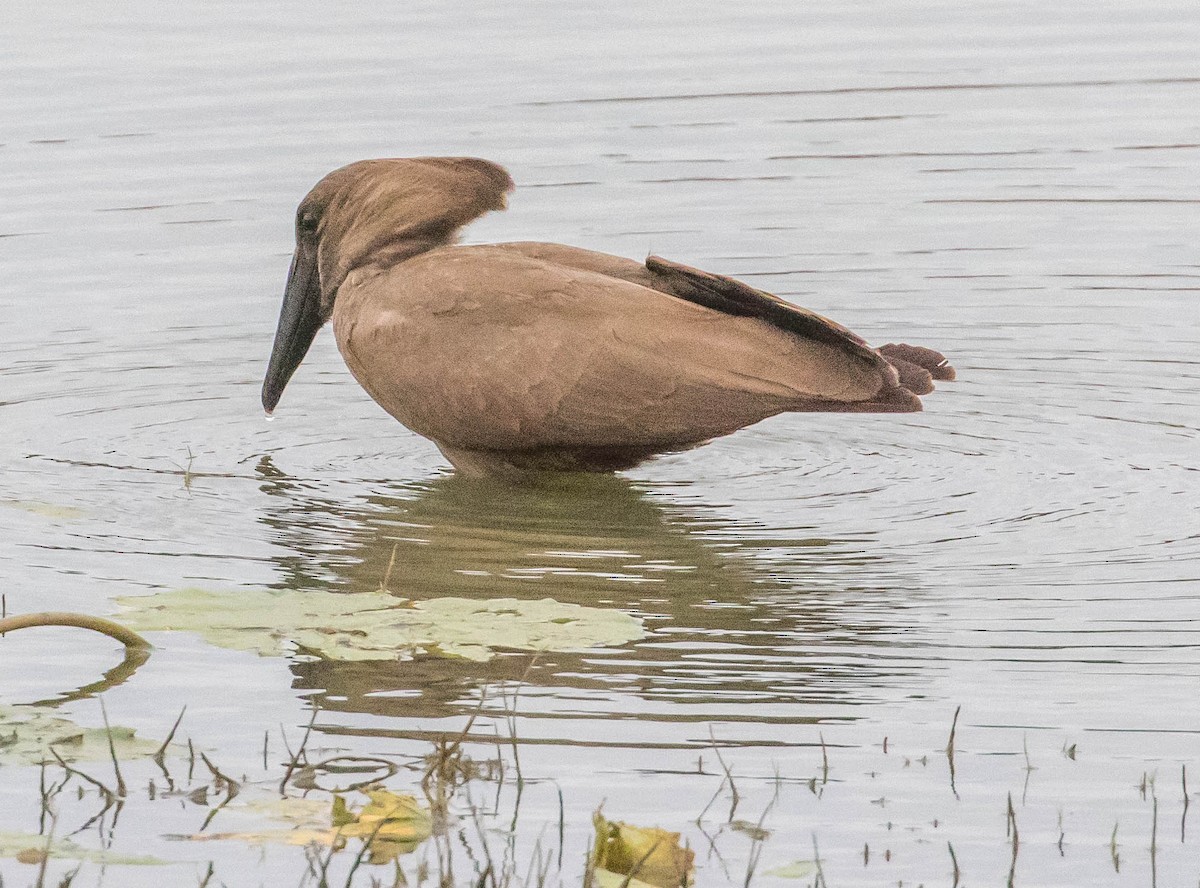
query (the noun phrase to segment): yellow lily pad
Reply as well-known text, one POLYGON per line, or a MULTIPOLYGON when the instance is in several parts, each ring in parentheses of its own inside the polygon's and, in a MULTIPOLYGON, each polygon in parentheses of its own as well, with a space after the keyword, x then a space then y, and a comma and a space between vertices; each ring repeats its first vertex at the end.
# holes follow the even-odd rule
POLYGON ((431 835, 432 822, 429 814, 413 796, 377 789, 364 791, 370 801, 360 809, 350 808, 342 796, 335 796, 331 808, 328 801, 292 798, 254 801, 229 807, 230 812, 245 811, 288 822, 288 827, 264 826, 264 828, 231 832, 205 832, 172 837, 192 841, 236 840, 256 845, 281 844, 306 846, 313 843, 340 849, 344 847, 348 839, 359 838, 367 845, 368 859, 372 864, 387 863, 401 854, 409 853, 431 835))
POLYGON ((597 811, 593 818, 596 832, 591 866, 595 883, 601 888, 617 888, 623 884, 633 888, 686 888, 694 884, 694 851, 680 845, 680 833, 654 828, 638 827, 625 823, 607 820, 597 811))
POLYGON ((363 838, 370 846, 370 862, 375 864, 388 862, 400 854, 409 853, 431 835, 432 825, 429 813, 421 807, 413 795, 392 793, 386 790, 366 790, 370 801, 361 811, 355 812, 348 809, 342 797, 334 797, 333 822, 342 836, 363 838))
POLYGON ((623 644, 644 637, 642 621, 620 611, 558 602, 549 598, 538 600, 505 599, 479 600, 448 597, 411 602, 382 591, 341 595, 321 590, 272 590, 254 589, 223 591, 187 588, 147 596, 116 599, 126 611, 122 620, 138 631, 192 631, 217 646, 278 656, 302 650, 332 660, 393 660, 419 651, 479 661, 490 659, 498 648, 540 651, 562 651, 623 644))

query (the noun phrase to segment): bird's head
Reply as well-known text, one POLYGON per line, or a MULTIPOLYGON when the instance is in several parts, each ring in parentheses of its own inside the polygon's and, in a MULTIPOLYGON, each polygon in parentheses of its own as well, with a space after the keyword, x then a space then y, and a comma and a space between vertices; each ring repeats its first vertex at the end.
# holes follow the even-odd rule
POLYGON ((507 194, 513 187, 512 179, 501 166, 478 158, 438 157, 359 161, 331 172, 318 183, 299 204, 295 221, 296 247, 290 269, 272 353, 262 391, 263 407, 272 413, 289 380, 307 352, 318 330, 332 315, 338 289, 353 269, 369 266, 388 267, 432 248, 453 242, 459 229, 484 213, 505 208, 507 194))

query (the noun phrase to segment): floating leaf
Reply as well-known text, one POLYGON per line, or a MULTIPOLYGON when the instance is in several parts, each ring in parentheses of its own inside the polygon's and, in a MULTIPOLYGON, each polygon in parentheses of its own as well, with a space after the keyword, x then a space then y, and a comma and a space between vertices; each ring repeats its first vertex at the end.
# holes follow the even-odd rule
POLYGON ((85 517, 87 513, 81 509, 74 507, 36 501, 14 500, 0 500, 0 505, 59 520, 74 520, 85 517))
MULTIPOLYGON (((110 732, 102 728, 83 728, 66 719, 27 707, 0 705, 0 763, 13 764, 40 764, 54 759, 50 746, 64 759, 70 761, 108 760, 111 756, 109 745, 110 732)), ((137 737, 133 729, 117 726, 111 726, 111 737, 118 759, 150 755, 157 751, 159 744, 137 737)))
POLYGON ((744 820, 734 820, 729 822, 728 826, 733 830, 746 835, 756 841, 763 841, 771 836, 771 831, 764 828, 759 824, 744 820))
POLYGON ((253 800, 248 803, 228 806, 226 814, 246 811, 289 822, 290 826, 226 832, 204 832, 188 835, 176 835, 171 838, 194 841, 237 840, 257 845, 273 844, 306 845, 314 843, 341 849, 349 838, 361 838, 367 845, 371 863, 385 863, 413 850, 431 834, 432 823, 429 813, 419 805, 414 796, 376 789, 364 792, 370 801, 359 810, 351 808, 342 796, 334 796, 332 811, 327 801, 300 799, 253 800))
POLYGON ((225 592, 188 588, 148 596, 119 598, 118 603, 128 609, 124 622, 140 631, 195 631, 213 645, 277 657, 300 649, 333 660, 393 660, 417 650, 478 661, 490 659, 496 648, 542 651, 576 650, 624 643, 644 637, 641 621, 620 611, 558 602, 552 599, 530 600, 511 599, 476 600, 450 597, 410 602, 383 591, 348 594, 321 591, 271 590, 251 589, 225 592))
POLYGON ((596 835, 591 866, 596 884, 602 888, 615 888, 624 884, 631 888, 686 888, 694 883, 694 852, 680 845, 680 834, 656 828, 645 828, 607 820, 597 811, 594 817, 596 835))
POLYGON ((781 878, 788 878, 792 879, 805 878, 815 874, 818 870, 816 862, 808 860, 799 860, 775 868, 765 872, 765 875, 781 878))
POLYGON ((56 839, 47 846, 47 836, 12 832, 0 832, 0 857, 10 857, 27 864, 40 864, 44 858, 73 860, 108 865, 165 865, 169 862, 151 856, 141 855, 126 855, 107 850, 88 848, 77 844, 67 839, 56 839))
POLYGON ((276 796, 251 796, 253 788, 246 794, 240 795, 237 802, 225 806, 225 816, 244 814, 269 821, 260 829, 224 832, 205 832, 187 835, 169 835, 170 839, 196 841, 236 840, 255 845, 284 844, 304 846, 313 843, 328 845, 333 844, 337 837, 337 831, 329 828, 329 804, 327 800, 276 796), (283 821, 287 826, 270 825, 271 821, 283 821))
POLYGON ((274 795, 269 797, 254 797, 243 799, 233 810, 243 810, 259 816, 287 822, 297 826, 312 827, 322 827, 328 822, 327 818, 329 806, 327 801, 319 798, 279 797, 274 795))
POLYGON ((336 831, 328 829, 294 828, 267 828, 269 829, 228 832, 207 832, 191 834, 164 836, 169 839, 205 842, 210 841, 236 840, 255 845, 280 844, 306 846, 311 844, 332 845, 336 839, 336 831))
POLYGON ((431 835, 432 825, 430 815, 420 807, 415 797, 405 794, 397 794, 384 790, 368 790, 369 803, 357 813, 348 810, 342 797, 334 797, 333 822, 342 836, 362 838, 370 844, 370 863, 386 863, 401 854, 410 852, 431 835))

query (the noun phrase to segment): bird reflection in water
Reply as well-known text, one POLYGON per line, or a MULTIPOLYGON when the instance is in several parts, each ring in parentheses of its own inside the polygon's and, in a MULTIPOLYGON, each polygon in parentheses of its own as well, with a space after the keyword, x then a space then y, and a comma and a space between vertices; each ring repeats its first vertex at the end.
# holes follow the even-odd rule
POLYGON ((282 551, 278 557, 283 588, 362 592, 386 587, 400 598, 550 599, 582 605, 619 609, 645 619, 646 638, 621 648, 537 654, 502 650, 485 664, 420 653, 394 662, 296 661, 292 666, 298 688, 315 690, 322 709, 435 719, 463 712, 483 687, 517 681, 542 689, 592 718, 628 717, 630 708, 647 718, 697 720, 751 701, 761 705, 734 718, 809 722, 827 715, 822 704, 853 704, 875 699, 873 690, 916 668, 890 648, 904 629, 910 583, 862 540, 824 540, 810 527, 768 536, 756 527, 733 520, 714 506, 673 503, 670 487, 651 486, 610 475, 557 475, 527 486, 456 476, 376 485, 373 493, 337 501, 324 488, 290 478, 264 457, 257 467, 268 500, 263 517, 282 551))

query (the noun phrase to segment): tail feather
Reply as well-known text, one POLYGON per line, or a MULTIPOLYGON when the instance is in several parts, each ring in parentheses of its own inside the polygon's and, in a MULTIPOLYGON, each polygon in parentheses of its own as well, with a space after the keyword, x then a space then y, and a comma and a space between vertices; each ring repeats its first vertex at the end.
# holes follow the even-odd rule
POLYGON ((928 394, 934 390, 933 380, 930 371, 918 365, 902 359, 885 355, 888 362, 897 372, 899 385, 916 395, 928 394))
POLYGON ((924 409, 919 396, 902 385, 889 385, 880 390, 870 400, 856 401, 822 400, 816 399, 800 401, 788 409, 799 412, 875 413, 901 413, 920 412, 924 409))
POLYGON ((923 408, 920 396, 934 391, 934 380, 953 380, 956 372, 944 356, 933 349, 905 344, 888 344, 879 348, 878 352, 887 362, 894 374, 871 399, 863 401, 809 401, 794 409, 815 412, 878 413, 920 412, 923 408))
POLYGON ((939 352, 929 348, 907 344, 892 343, 879 347, 878 351, 904 375, 897 361, 926 370, 932 379, 950 381, 956 379, 956 373, 946 357, 939 352))

